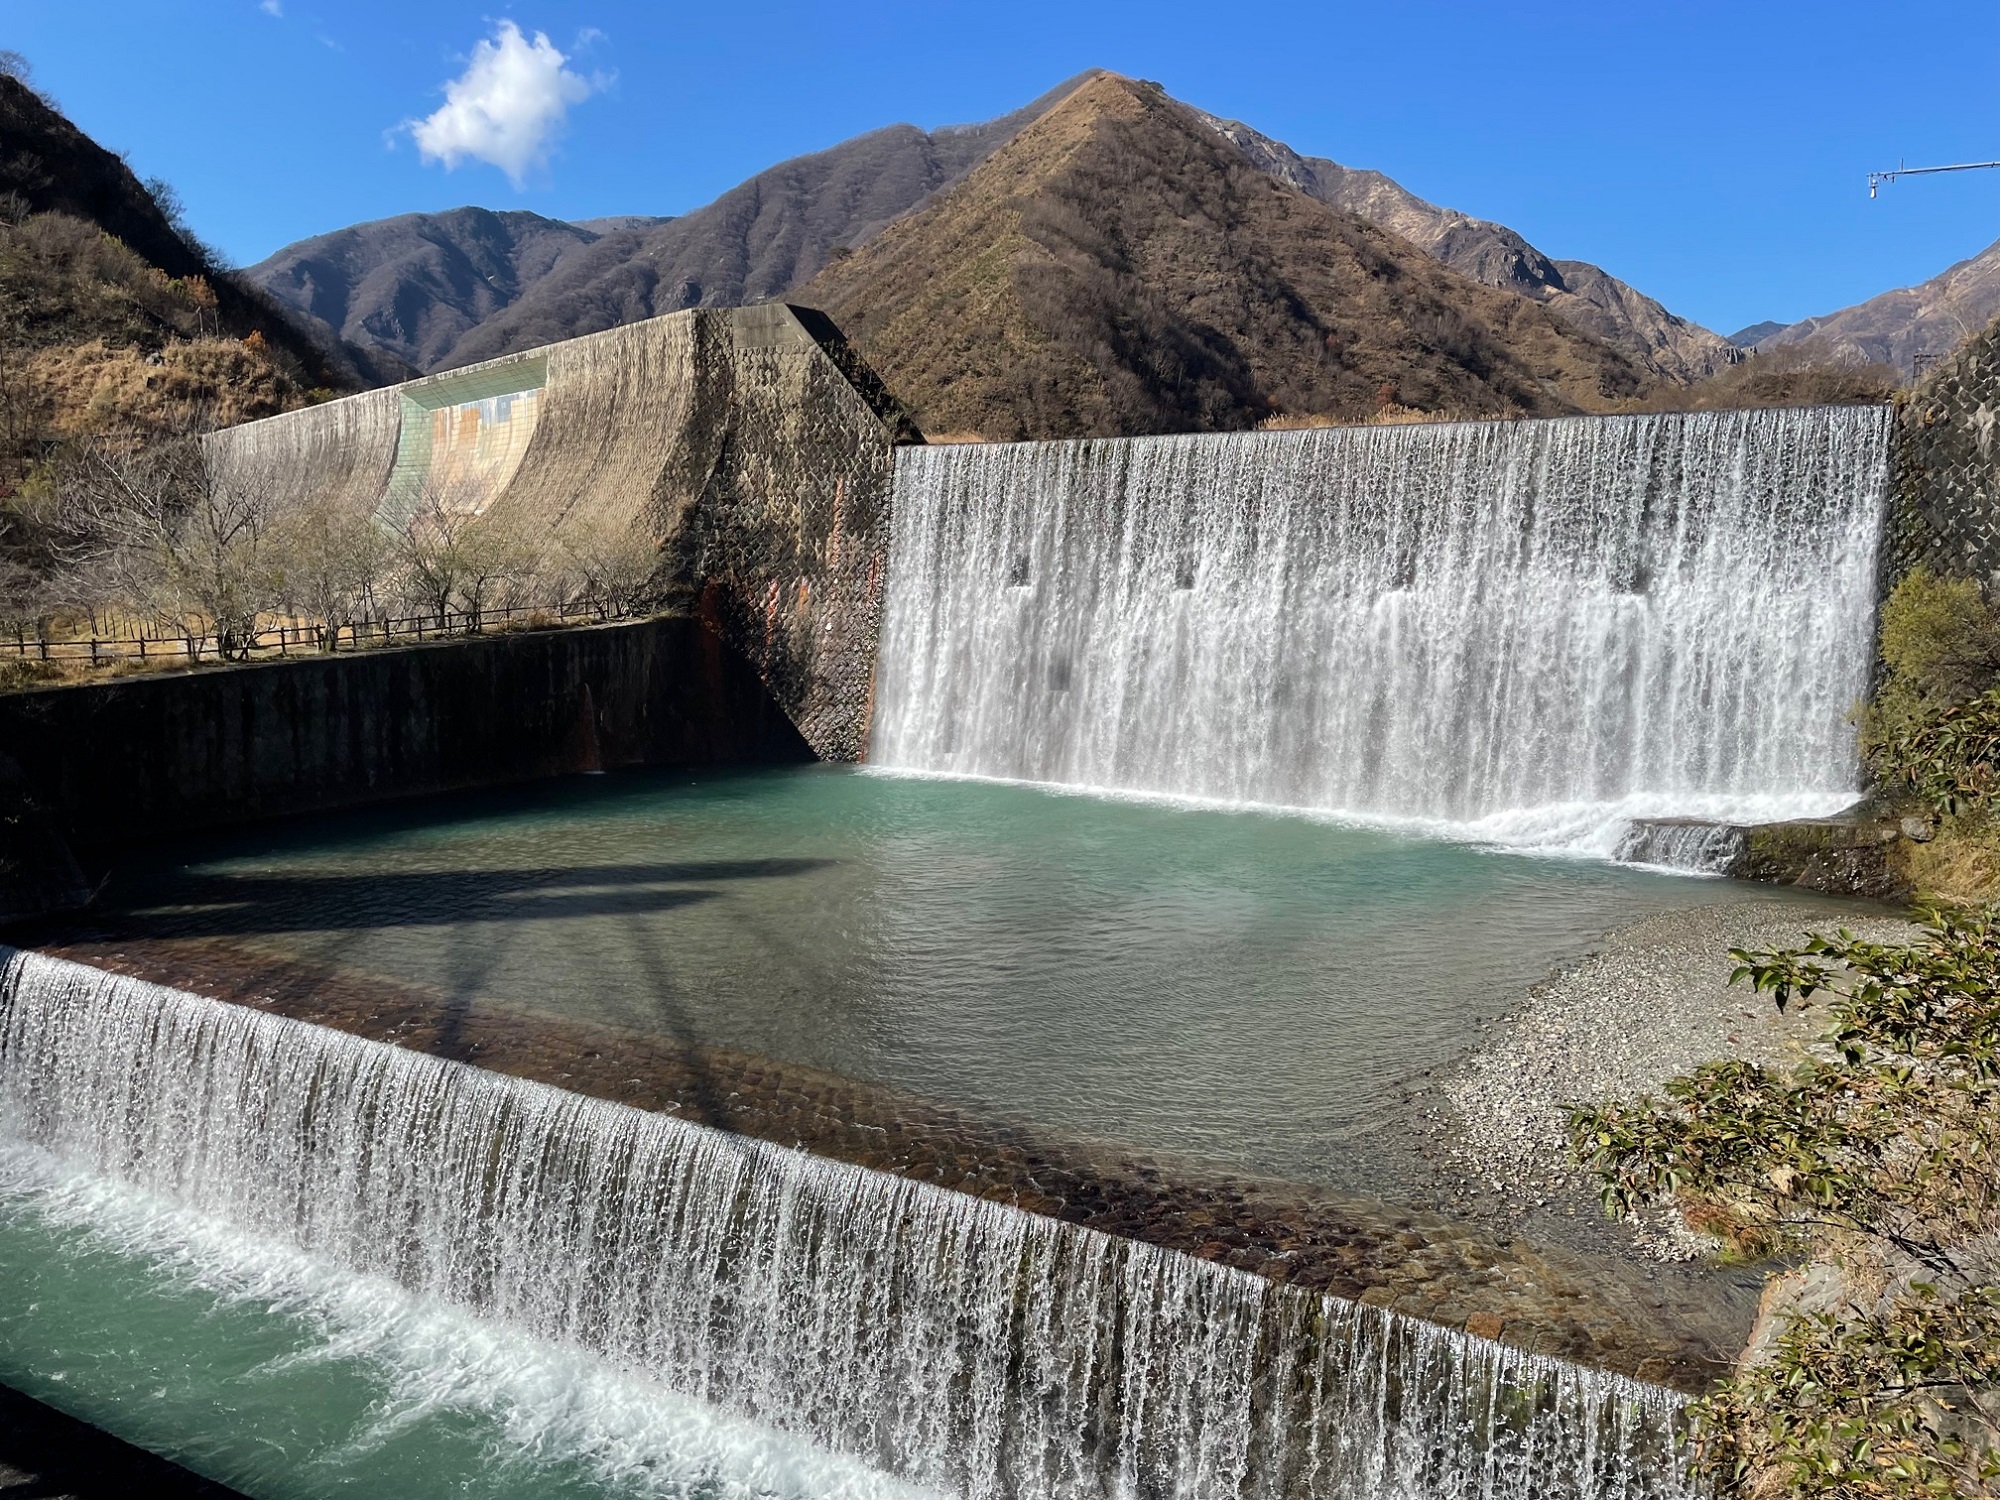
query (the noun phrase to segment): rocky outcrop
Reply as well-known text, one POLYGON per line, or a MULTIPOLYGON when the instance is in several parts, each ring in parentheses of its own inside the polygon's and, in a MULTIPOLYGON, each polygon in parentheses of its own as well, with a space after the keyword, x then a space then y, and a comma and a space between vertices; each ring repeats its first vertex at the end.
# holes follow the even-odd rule
POLYGON ((1848 818, 1795 820, 1746 828, 1744 854, 1729 872, 1742 878, 1834 894, 1885 900, 1898 900, 1910 895, 1910 884, 1898 851, 1908 836, 1900 820, 1863 816, 1848 818))
POLYGON ((1890 291, 1835 312, 1805 319, 1764 335, 1755 346, 1761 350, 1813 340, 1832 358, 1862 364, 1887 364, 1907 375, 1913 374, 1918 356, 1943 357, 2000 314, 2000 240, 1985 249, 1917 286, 1890 291))
POLYGON ((1738 357, 1728 340, 1669 312, 1661 304, 1588 262, 1550 259, 1510 228, 1426 202, 1380 172, 1348 168, 1325 158, 1309 158, 1242 123, 1197 112, 1197 117, 1224 137, 1257 167, 1297 190, 1396 233, 1473 281, 1532 298, 1574 327, 1605 341, 1662 378, 1686 385, 1716 373, 1738 357))

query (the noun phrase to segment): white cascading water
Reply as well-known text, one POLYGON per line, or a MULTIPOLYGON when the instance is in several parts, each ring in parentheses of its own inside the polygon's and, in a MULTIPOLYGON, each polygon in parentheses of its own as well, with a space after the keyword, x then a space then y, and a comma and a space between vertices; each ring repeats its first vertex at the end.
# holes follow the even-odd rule
POLYGON ((0 1137, 256 1235, 398 1283, 540 1338, 579 1345, 686 1392, 926 1486, 961 1496, 1419 1500, 1682 1500, 1693 1492, 1671 1439, 1678 1398, 1646 1386, 967 1197, 34 954, 13 953, 0 980, 0 1137))
POLYGON ((1705 874, 1726 874, 1745 855, 1747 844, 1745 830, 1725 823, 1689 821, 1643 822, 1633 823, 1615 850, 1615 857, 1621 861, 1705 874))
POLYGON ((1854 407, 1275 432, 1238 435, 903 449, 898 459, 895 524, 870 761, 885 767, 1177 795, 1448 825, 1506 842, 1612 848, 1630 817, 1679 815, 1749 820, 1830 812, 1853 799, 1857 766, 1849 710, 1866 692, 1887 465, 1887 409, 1854 407))

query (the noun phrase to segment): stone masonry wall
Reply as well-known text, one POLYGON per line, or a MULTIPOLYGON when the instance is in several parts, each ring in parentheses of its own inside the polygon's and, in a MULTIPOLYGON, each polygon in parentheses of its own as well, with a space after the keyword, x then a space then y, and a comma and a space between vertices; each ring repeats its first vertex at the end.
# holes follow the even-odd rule
POLYGON ((1885 589, 1918 565, 1942 575, 1975 578, 1991 587, 2000 586, 2000 319, 1968 341, 1927 375, 1898 405, 1893 447, 1893 503, 1885 556, 1885 589))
MULTIPOLYGON (((619 766, 809 762, 812 753, 741 655, 695 619, 681 617, 585 628, 497 634, 466 640, 0 694, 0 744, 87 867, 125 847, 190 831, 619 766)), ((15 902, 12 914, 31 913, 34 903, 15 902)))

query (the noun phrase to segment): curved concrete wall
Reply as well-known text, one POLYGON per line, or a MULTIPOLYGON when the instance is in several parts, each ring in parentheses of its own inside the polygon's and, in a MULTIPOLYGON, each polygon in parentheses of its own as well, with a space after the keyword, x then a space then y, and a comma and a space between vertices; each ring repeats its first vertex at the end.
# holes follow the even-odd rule
POLYGON ((275 505, 286 509, 324 498, 345 514, 368 514, 379 506, 396 459, 401 422, 401 403, 394 389, 372 391, 223 431, 209 440, 220 474, 227 482, 268 485, 275 505))
POLYGON ((691 310, 229 429, 210 440, 223 470, 242 483, 265 483, 282 506, 329 497, 342 510, 374 514, 391 527, 406 517, 422 485, 437 484, 469 524, 507 523, 551 531, 576 517, 641 527, 661 548, 655 583, 663 593, 698 598, 706 622, 746 655, 817 754, 858 760, 866 744, 870 684, 880 614, 894 443, 916 439, 915 430, 822 314, 775 304, 750 308, 691 310))

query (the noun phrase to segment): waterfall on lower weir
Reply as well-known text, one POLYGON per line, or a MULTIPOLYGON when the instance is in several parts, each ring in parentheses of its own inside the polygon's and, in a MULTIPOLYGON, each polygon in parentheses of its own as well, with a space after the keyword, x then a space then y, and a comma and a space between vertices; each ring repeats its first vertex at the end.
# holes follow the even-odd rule
POLYGON ((1855 407, 911 449, 898 455, 895 529, 870 760, 888 767, 1180 795, 1458 825, 1503 841, 1613 848, 1629 817, 1687 815, 1756 819, 1830 812, 1854 797, 1856 765, 1849 711, 1866 691, 1887 458, 1887 410, 1855 407))
POLYGON ((1670 1500, 1691 1493, 1671 1438, 1679 1402, 1667 1392, 953 1193, 45 957, 8 954, 0 1000, 0 1137, 147 1195, 542 1338, 579 1345, 709 1403, 798 1435, 923 1487, 965 1497, 1293 1497, 1670 1500))

